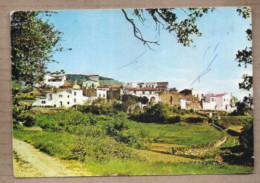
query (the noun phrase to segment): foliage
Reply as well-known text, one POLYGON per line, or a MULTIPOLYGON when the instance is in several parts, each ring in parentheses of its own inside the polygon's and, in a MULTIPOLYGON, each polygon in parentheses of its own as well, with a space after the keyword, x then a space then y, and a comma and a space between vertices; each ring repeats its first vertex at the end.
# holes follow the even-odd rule
MULTIPOLYGON (((156 29, 160 35, 160 29, 163 29, 175 35, 177 39, 177 41, 185 46, 190 46, 193 42, 192 35, 201 36, 202 33, 199 30, 196 24, 197 19, 202 17, 203 15, 208 13, 209 11, 213 11, 213 8, 182 8, 184 18, 177 17, 177 10, 173 8, 167 8, 169 9, 161 8, 155 9, 134 9, 132 15, 138 18, 141 22, 143 24, 147 21, 151 20, 155 22, 156 29)), ((137 23, 135 19, 131 19, 125 10, 122 11, 127 21, 133 26, 133 30, 134 36, 138 39, 143 42, 143 44, 151 48, 150 45, 153 44, 159 44, 158 41, 154 41, 148 40, 143 36, 142 31, 138 27, 137 23)))
MULTIPOLYGON (((11 16, 11 44, 12 66, 12 79, 15 80, 24 82, 27 85, 34 85, 35 83, 39 83, 43 81, 43 78, 46 72, 46 64, 52 62, 56 62, 53 58, 53 53, 56 51, 62 51, 63 47, 58 44, 61 39, 62 33, 54 28, 54 26, 47 21, 44 21, 39 15, 42 13, 35 11, 16 11, 11 16)), ((49 16, 52 14, 48 11, 45 15, 49 16)))
POLYGON ((244 126, 249 123, 252 119, 252 117, 250 116, 222 116, 220 120, 219 119, 219 123, 227 128, 232 125, 243 126, 244 126))
POLYGON ((253 130, 253 122, 252 120, 244 126, 242 130, 241 134, 239 138, 239 140, 242 146, 244 147, 245 151, 243 155, 250 161, 254 161, 252 160, 252 156, 254 155, 254 142, 253 133, 254 135, 253 130))
POLYGON ((103 98, 99 98, 95 100, 91 103, 92 104, 87 103, 83 105, 79 106, 78 107, 79 111, 84 112, 82 113, 87 113, 91 112, 91 113, 100 115, 101 114, 109 114, 116 113, 116 108, 114 111, 113 105, 104 99, 103 98))
POLYGON ((168 122, 171 123, 176 123, 181 121, 181 116, 177 115, 178 116, 173 116, 168 119, 168 122))
POLYGON ((231 113, 229 114, 232 116, 244 115, 251 114, 249 113, 253 110, 252 109, 247 103, 243 102, 240 102, 240 101, 236 103, 236 105, 237 109, 231 113))
MULTIPOLYGON (((238 62, 238 66, 241 67, 243 64, 245 68, 249 65, 252 65, 252 47, 250 46, 251 47, 247 47, 242 50, 238 50, 237 54, 236 55, 236 61, 238 62)), ((253 86, 253 75, 243 74, 242 79, 244 80, 240 83, 239 84, 239 88, 250 92, 253 86)), ((251 9, 247 7, 242 7, 244 8, 238 8, 237 11, 244 19, 250 18, 251 14, 251 9)), ((243 102, 247 104, 248 106, 252 106, 253 104, 253 96, 249 95, 250 96, 244 97, 243 102)), ((245 31, 246 32, 248 41, 252 42, 252 29, 250 28, 245 31)))

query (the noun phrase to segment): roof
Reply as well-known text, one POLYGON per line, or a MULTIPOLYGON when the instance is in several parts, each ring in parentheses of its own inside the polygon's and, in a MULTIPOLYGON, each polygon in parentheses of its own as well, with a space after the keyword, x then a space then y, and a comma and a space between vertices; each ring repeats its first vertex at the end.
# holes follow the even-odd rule
POLYGON ((156 82, 144 82, 146 83, 142 83, 145 84, 156 84, 156 82))
POLYGON ((118 88, 122 87, 122 85, 99 85, 98 88, 118 88))
POLYGON ((220 94, 216 94, 216 97, 221 97, 227 94, 228 93, 224 93, 220 94))
POLYGON ((151 88, 127 88, 127 90, 132 91, 157 91, 155 89, 151 88))
POLYGON ((73 87, 73 84, 71 82, 67 81, 65 81, 63 85, 60 87, 73 87))
POLYGON ((168 82, 157 82, 157 85, 163 86, 168 85, 168 82))

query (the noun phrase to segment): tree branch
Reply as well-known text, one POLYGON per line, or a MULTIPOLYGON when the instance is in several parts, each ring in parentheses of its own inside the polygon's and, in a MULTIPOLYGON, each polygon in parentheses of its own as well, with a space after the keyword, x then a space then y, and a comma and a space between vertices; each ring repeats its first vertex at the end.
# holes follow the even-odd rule
POLYGON ((150 44, 154 44, 159 45, 158 41, 151 41, 144 39, 142 34, 141 32, 136 26, 132 18, 131 20, 127 15, 126 11, 123 8, 122 11, 126 19, 133 27, 134 36, 138 39, 142 41, 144 45, 147 45, 149 49, 151 49, 150 44))

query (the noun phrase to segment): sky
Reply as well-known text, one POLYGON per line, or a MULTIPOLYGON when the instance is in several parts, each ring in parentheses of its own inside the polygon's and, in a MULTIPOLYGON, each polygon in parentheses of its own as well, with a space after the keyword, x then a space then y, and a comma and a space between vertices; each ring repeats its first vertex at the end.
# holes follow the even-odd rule
MULTIPOLYGON (((235 60, 235 56, 238 51, 253 44, 247 40, 245 30, 251 27, 251 19, 243 19, 236 11, 236 7, 218 8, 197 20, 197 25, 203 36, 197 37, 193 37, 194 43, 189 47, 185 47, 177 41, 176 37, 166 31, 161 29, 160 34, 155 31, 155 25, 152 20, 147 19, 144 25, 137 23, 145 38, 152 40, 159 40, 159 46, 151 44, 152 50, 145 46, 141 41, 134 37, 132 25, 126 20, 121 10, 90 10, 58 11, 50 17, 42 17, 47 20, 63 33, 61 44, 66 48, 72 48, 72 51, 65 51, 55 54, 54 58, 60 62, 48 64, 48 70, 53 71, 64 69, 66 73, 97 74, 115 79, 124 82, 139 82, 168 81, 171 88, 175 87, 180 91, 186 88, 190 88, 209 91, 215 93, 222 93, 226 92, 231 93, 241 100, 248 93, 239 89, 238 84, 242 79, 242 75, 246 73, 252 74, 252 67, 238 67, 238 63, 235 60)), ((184 17, 183 11, 179 9, 177 15, 179 19, 184 17)), ((129 17, 135 18, 131 16, 132 10, 127 10, 129 17)))

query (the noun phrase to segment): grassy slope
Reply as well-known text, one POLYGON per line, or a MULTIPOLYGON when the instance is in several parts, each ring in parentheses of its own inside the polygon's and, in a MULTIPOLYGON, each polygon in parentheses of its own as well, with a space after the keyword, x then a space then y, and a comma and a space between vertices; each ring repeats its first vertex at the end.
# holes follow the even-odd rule
POLYGON ((152 138, 155 138, 157 142, 169 144, 175 144, 187 146, 202 146, 208 144, 213 144, 215 143, 224 136, 224 132, 216 130, 214 127, 202 123, 194 124, 183 123, 169 124, 161 125, 163 124, 145 123, 140 123, 131 121, 129 124, 130 128, 136 128, 140 129, 141 128, 145 130, 148 135, 152 138))

